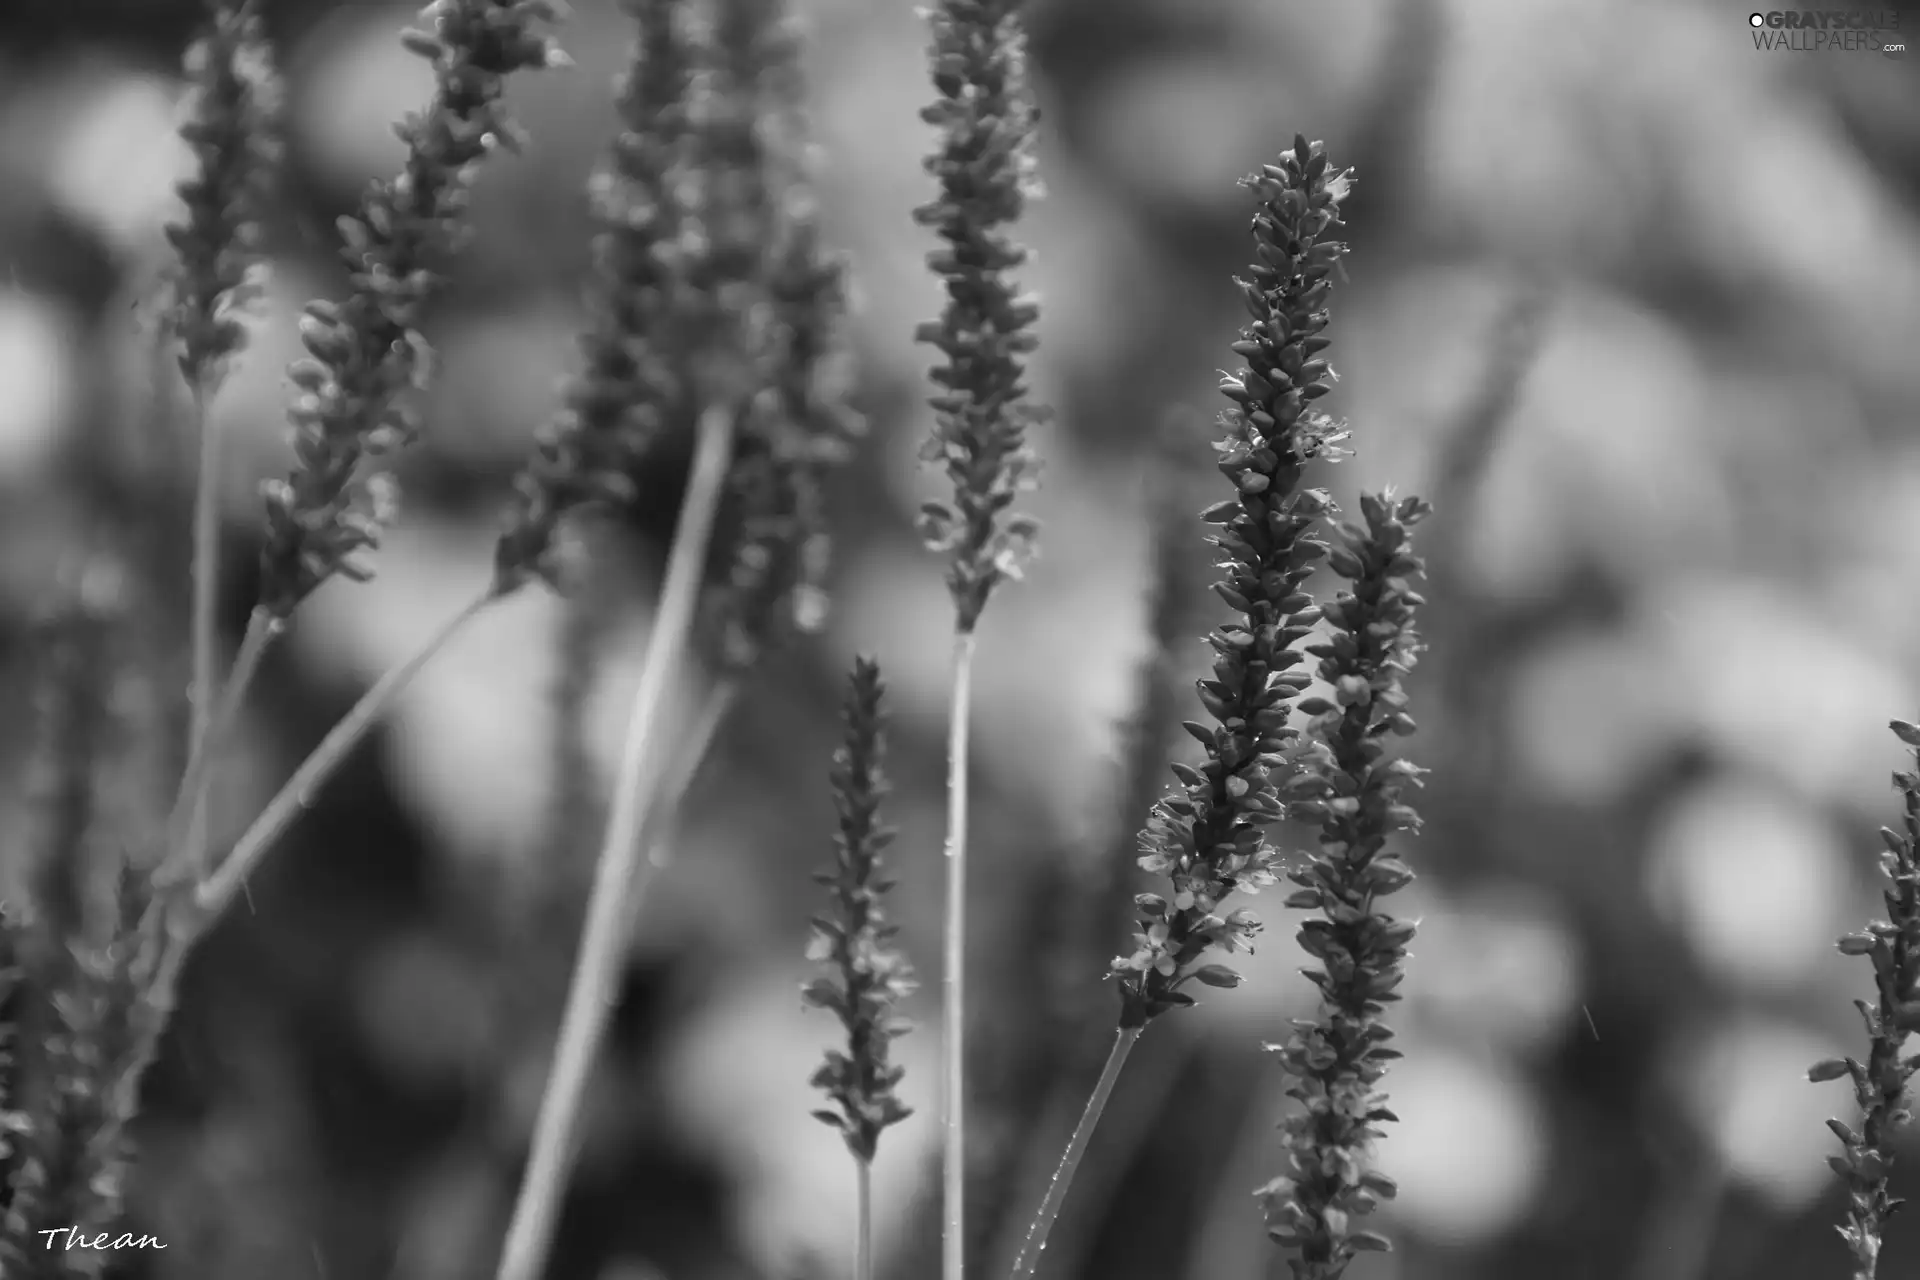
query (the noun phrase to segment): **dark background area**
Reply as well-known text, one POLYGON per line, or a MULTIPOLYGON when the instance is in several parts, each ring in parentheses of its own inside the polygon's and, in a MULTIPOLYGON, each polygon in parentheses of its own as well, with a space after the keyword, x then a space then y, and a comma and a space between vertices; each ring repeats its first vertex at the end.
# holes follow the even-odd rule
MULTIPOLYGON (((1846 1085, 1805 1082, 1814 1059, 1860 1050, 1867 965, 1836 956, 1830 940, 1875 913, 1872 830, 1896 814, 1888 718, 1920 707, 1920 54, 1759 52, 1742 7, 1527 0, 1056 0, 1031 6, 1047 195, 1023 228, 1044 310, 1034 389, 1059 415, 1043 439, 1042 559, 983 624, 975 779, 980 1258, 998 1258, 1059 1146, 1034 973, 1080 869, 1143 815, 1115 811, 1119 721, 1142 650, 1155 429, 1170 408, 1214 414, 1213 370, 1230 364, 1249 205, 1234 181, 1304 132, 1359 169, 1331 351, 1357 457, 1324 478, 1342 499, 1389 481, 1434 498, 1426 658, 1411 681, 1428 827, 1407 852, 1422 877, 1395 908, 1419 919, 1382 1166, 1403 1188, 1386 1219, 1399 1251, 1356 1263, 1352 1280, 1795 1280, 1848 1274, 1824 1116, 1852 1114, 1846 1085)), ((892 0, 805 0, 831 238, 850 253, 864 303, 854 337, 872 435, 836 493, 835 615, 826 635, 762 674, 690 797, 672 868, 641 921, 627 992, 552 1274, 596 1280, 779 1280, 846 1270, 853 1183, 805 1082, 832 1027, 798 1002, 813 868, 830 856, 826 767, 847 655, 875 650, 893 683, 903 936, 926 981, 900 1052, 917 1115, 882 1144, 877 1214, 891 1275, 929 1276, 938 1258, 933 1076, 947 608, 937 569, 912 538, 929 353, 910 333, 939 306, 910 209, 926 197, 923 26, 892 0)), ((560 603, 528 592, 433 667, 302 824, 190 969, 184 1011, 151 1084, 134 1217, 170 1247, 122 1261, 127 1278, 487 1277, 545 1067, 586 871, 542 838, 560 603)), ((183 154, 171 137, 193 4, 19 0, 0 9, 0 683, 0 836, 14 830, 29 617, 80 530, 137 509, 179 526, 178 473, 141 463, 152 292, 183 154)), ((568 369, 587 234, 583 193, 628 37, 607 0, 578 0, 559 38, 579 65, 516 89, 531 147, 484 170, 472 246, 428 328, 442 359, 426 444, 403 465, 407 509, 371 584, 323 590, 269 667, 222 787, 231 834, 356 696, 482 582, 504 487, 568 369)), ((1052 1276, 1222 1280, 1285 1275, 1250 1191, 1278 1171, 1279 1073, 1260 1049, 1306 1009, 1289 914, 1273 900, 1247 985, 1154 1029, 1135 1056, 1047 1258, 1052 1276)), ((267 1, 289 81, 289 181, 268 233, 274 275, 248 357, 215 406, 234 441, 226 491, 229 642, 250 609, 258 480, 285 467, 285 370, 300 302, 339 290, 330 225, 398 155, 388 124, 425 98, 426 70, 394 41, 407 6, 267 1)), ((601 776, 611 769, 686 453, 647 481, 603 590, 619 602, 591 703, 601 776)), ((1881 1275, 1920 1276, 1920 1227, 1896 1218, 1881 1275)), ((178 542, 147 540, 153 582, 184 584, 178 542)), ((1095 972, 1041 975, 1108 1002, 1095 972)))

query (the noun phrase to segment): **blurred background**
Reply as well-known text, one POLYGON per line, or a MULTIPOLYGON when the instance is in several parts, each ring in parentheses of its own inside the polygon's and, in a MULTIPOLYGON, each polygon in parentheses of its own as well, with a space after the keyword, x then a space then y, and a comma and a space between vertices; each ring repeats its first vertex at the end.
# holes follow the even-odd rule
MULTIPOLYGON (((1359 169, 1331 350, 1357 457, 1324 477, 1340 498, 1389 482, 1430 496, 1428 650, 1412 682, 1427 829, 1405 851, 1421 877, 1393 909, 1418 920, 1381 1165, 1402 1187, 1384 1219, 1399 1249, 1355 1263, 1352 1280, 1783 1280, 1848 1274, 1826 1116, 1853 1117, 1849 1086, 1806 1082, 1809 1063, 1860 1048, 1869 966, 1837 956, 1831 939, 1877 913, 1873 829, 1897 815, 1889 718, 1920 708, 1920 53, 1758 51, 1744 6, 1523 0, 1031 0, 1046 195, 1022 229, 1044 313, 1032 384, 1058 418, 1043 438, 1042 560, 987 613, 976 694, 975 1255, 994 1273, 1059 1148, 1081 1065, 1057 1055, 1035 987, 1068 991, 1099 1028, 1115 1004, 1095 948, 1069 973, 1052 943, 1099 859, 1143 818, 1116 799, 1146 633, 1152 497, 1171 467, 1154 438, 1168 412, 1185 409, 1204 503, 1215 369, 1231 365, 1250 203, 1234 182, 1304 132, 1359 169)), ((552 726, 565 605, 526 591, 431 668, 280 851, 189 970, 183 1011, 150 1084, 133 1216, 170 1248, 115 1259, 124 1277, 477 1279, 489 1275, 542 1080, 588 871, 544 836, 552 789, 599 785, 612 767, 686 454, 670 449, 608 563, 584 777, 555 778, 552 726)), ((881 1144, 878 1217, 887 1275, 932 1275, 938 1225, 934 1082, 947 605, 938 570, 912 536, 931 351, 910 336, 940 305, 909 210, 928 196, 922 20, 897 0, 804 0, 830 237, 850 253, 863 302, 854 337, 871 436, 836 492, 835 612, 824 636, 776 658, 719 738, 643 920, 551 1275, 584 1280, 791 1280, 846 1271, 853 1179, 806 1081, 835 1027, 798 1000, 814 870, 832 855, 825 773, 848 656, 875 651, 894 691, 898 917, 925 982, 899 1053, 915 1115, 881 1144)), ((185 154, 173 135, 195 6, 182 0, 15 0, 0 17, 0 826, 16 833, 33 611, 88 528, 142 510, 179 529, 179 469, 147 465, 154 284, 185 154)), ((505 486, 569 371, 586 250, 585 192, 629 36, 611 0, 576 0, 560 38, 579 66, 519 83, 512 100, 534 143, 485 167, 473 210, 478 236, 428 326, 441 360, 425 444, 403 466, 406 510, 369 583, 323 589, 269 666, 221 785, 219 825, 232 835, 354 698, 483 583, 505 486)), ((1281 1077, 1261 1047, 1308 1010, 1291 918, 1273 899, 1247 985, 1155 1026, 1134 1057, 1047 1257, 1057 1278, 1230 1280, 1286 1275, 1251 1191, 1280 1170, 1281 1077)), ((268 234, 273 276, 250 352, 214 407, 234 441, 225 478, 229 643, 251 608, 259 481, 286 468, 285 380, 299 304, 340 290, 331 224, 400 154, 389 125, 428 95, 428 69, 398 46, 407 4, 266 0, 289 82, 289 180, 268 234)), ((183 611, 183 543, 142 539, 150 579, 183 611)), ((1896 1218, 1881 1275, 1920 1275, 1920 1228, 1896 1218)), ((1185 590, 1207 575, 1196 521, 1185 590)))

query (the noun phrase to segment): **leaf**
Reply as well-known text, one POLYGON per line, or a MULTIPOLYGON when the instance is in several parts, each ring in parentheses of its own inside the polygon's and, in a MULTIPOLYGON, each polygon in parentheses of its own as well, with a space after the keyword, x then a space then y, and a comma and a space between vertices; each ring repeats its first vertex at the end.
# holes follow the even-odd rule
POLYGON ((1850 1074, 1850 1066, 1847 1060, 1839 1058, 1831 1058, 1815 1063, 1807 1072, 1809 1080, 1814 1083, 1821 1083, 1841 1078, 1850 1074))
POLYGON ((1231 989, 1241 985, 1243 977, 1227 965, 1211 964, 1202 967, 1191 974, 1194 979, 1210 987, 1225 989, 1231 989))

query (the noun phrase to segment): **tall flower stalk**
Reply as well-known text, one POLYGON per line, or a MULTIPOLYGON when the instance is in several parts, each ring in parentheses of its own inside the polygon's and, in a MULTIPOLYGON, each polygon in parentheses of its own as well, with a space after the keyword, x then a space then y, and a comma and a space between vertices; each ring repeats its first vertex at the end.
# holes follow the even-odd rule
MULTIPOLYGON (((216 684, 221 442, 208 406, 232 359, 245 346, 246 334, 235 313, 257 294, 264 265, 259 253, 261 205, 280 159, 280 88, 261 20, 252 0, 210 0, 207 32, 190 48, 185 61, 192 103, 181 134, 196 158, 196 173, 178 185, 186 216, 165 230, 177 255, 172 326, 181 347, 177 360, 191 399, 198 454, 193 533, 189 758, 203 750, 213 717, 216 684)), ((204 872, 204 802, 196 795, 189 820, 187 864, 204 872)))
POLYGON ((825 584, 831 549, 824 516, 827 475, 847 460, 866 423, 846 402, 846 364, 837 331, 846 303, 842 261, 818 253, 809 197, 787 213, 789 247, 778 252, 772 280, 771 369, 742 429, 728 483, 734 526, 728 572, 708 589, 701 629, 715 658, 714 678, 659 783, 654 806, 658 823, 642 837, 649 854, 635 887, 632 909, 636 918, 658 877, 670 864, 669 825, 756 667, 787 638, 815 633, 825 624, 828 599, 825 584))
POLYGON ((1389 1249, 1386 1238, 1351 1224, 1395 1193, 1393 1181, 1366 1168, 1379 1123, 1394 1118, 1377 1086, 1395 1052, 1383 1015, 1403 978, 1406 946, 1416 926, 1383 913, 1378 903, 1414 878, 1404 862, 1385 848, 1393 832, 1417 830, 1419 818, 1400 793, 1423 772, 1404 759, 1385 760, 1385 740, 1414 732, 1402 680, 1419 651, 1413 616, 1422 599, 1407 586, 1423 567, 1411 550, 1408 530, 1431 510, 1418 498, 1395 499, 1390 491, 1360 497, 1365 524, 1345 526, 1329 564, 1348 586, 1324 611, 1331 636, 1306 651, 1319 658, 1318 674, 1334 695, 1301 702, 1313 738, 1285 792, 1292 817, 1320 821, 1318 848, 1306 865, 1286 873, 1299 888, 1285 904, 1322 913, 1301 926, 1296 940, 1321 967, 1303 971, 1323 997, 1316 1018, 1299 1024, 1285 1045, 1270 1045, 1293 1080, 1287 1091, 1303 1108, 1281 1126, 1290 1169, 1261 1188, 1270 1237, 1295 1255, 1289 1260, 1296 1280, 1338 1280, 1357 1251, 1389 1249))
POLYGON ((855 1162, 857 1195, 854 1280, 874 1280, 870 1168, 883 1130, 912 1114, 895 1092, 905 1069, 890 1062, 888 1045, 911 1027, 894 1010, 915 988, 911 967, 893 943, 898 927, 886 922, 881 900, 892 884, 883 874, 883 852, 896 833, 882 823, 879 810, 887 791, 884 764, 883 685, 877 664, 862 656, 854 661, 844 709, 845 738, 833 761, 832 778, 838 821, 835 870, 814 877, 830 891, 832 913, 815 919, 809 954, 825 971, 802 988, 806 1003, 836 1014, 847 1034, 846 1050, 832 1049, 810 1083, 827 1094, 837 1108, 812 1113, 840 1132, 855 1162))
POLYGON ((728 568, 708 589, 700 627, 715 664, 714 681, 659 788, 660 828, 648 834, 650 856, 636 891, 635 913, 670 856, 665 829, 752 674, 766 656, 792 637, 816 633, 826 622, 830 547, 824 498, 830 475, 849 459, 867 424, 851 404, 852 366, 844 331, 853 303, 846 259, 825 247, 814 185, 815 169, 792 18, 772 33, 788 47, 768 51, 761 125, 776 143, 768 159, 778 189, 767 275, 767 317, 755 377, 759 389, 743 422, 728 486, 731 539, 728 568))
MULTIPOLYGON (((307 596, 337 575, 363 581, 372 574, 359 556, 376 548, 398 498, 385 461, 419 434, 418 411, 405 398, 428 380, 431 353, 421 332, 424 310, 437 291, 446 261, 467 241, 466 204, 480 162, 500 146, 518 146, 520 132, 503 107, 506 78, 516 71, 565 65, 565 56, 539 27, 555 18, 551 0, 434 0, 423 11, 426 28, 404 32, 403 45, 433 64, 436 89, 431 103, 399 127, 408 151, 400 175, 369 187, 357 215, 339 221, 350 288, 344 300, 310 302, 299 324, 307 354, 288 370, 298 394, 290 411, 295 465, 287 477, 265 485, 266 535, 261 561, 261 595, 203 741, 190 762, 171 829, 173 847, 180 848, 204 797, 212 757, 237 712, 266 651, 307 596)), ((492 598, 491 591, 433 638, 400 677, 376 687, 382 698, 355 710, 348 731, 333 736, 284 793, 273 819, 281 824, 375 721, 402 685, 492 598)), ((200 929, 236 887, 244 868, 225 874, 219 893, 202 893, 181 916, 188 931, 200 929)), ((172 886, 194 879, 176 853, 164 879, 172 886)), ((247 846, 257 858, 272 836, 247 846)))
POLYGON ((464 218, 477 165, 493 150, 518 144, 519 134, 502 103, 506 81, 515 71, 560 65, 565 58, 538 26, 555 18, 551 0, 436 0, 423 11, 428 27, 405 33, 405 47, 432 63, 437 87, 432 104, 400 127, 408 151, 401 176, 369 189, 359 216, 340 222, 351 289, 342 303, 310 303, 300 328, 309 356, 289 371, 302 394, 293 409, 295 467, 286 479, 266 488, 267 539, 262 558, 262 608, 270 618, 284 620, 307 595, 337 574, 363 580, 370 572, 354 557, 377 546, 387 503, 361 464, 380 461, 418 437, 419 413, 404 397, 427 382, 430 353, 421 332, 424 309, 436 291, 443 262, 471 236, 464 218))
MULTIPOLYGON (((1193 537, 1194 505, 1207 479, 1198 450, 1205 424, 1198 413, 1184 410, 1165 416, 1150 456, 1148 520, 1152 531, 1145 608, 1149 645, 1134 671, 1133 695, 1126 719, 1116 728, 1121 752, 1106 827, 1095 850, 1071 876, 1065 909, 1050 912, 1046 945, 1037 952, 1049 972, 1048 1015, 1056 1025, 1034 1052, 1052 1065, 1041 1106, 1039 1135, 1069 1132, 1085 1106, 1089 1083, 1110 1059, 1101 1046, 1110 1013, 1098 1002, 1087 999, 1086 975, 1104 970, 1123 938, 1134 901, 1138 824, 1161 796, 1168 747, 1181 721, 1183 648, 1202 629, 1208 603, 1215 598, 1200 574, 1199 552, 1193 537)), ((1032 1141, 1026 1144, 1010 1194, 1025 1197, 1027 1187, 1041 1186, 1055 1164, 1050 1149, 1032 1141)), ((997 1256, 1017 1255, 1030 1223, 1009 1217, 1004 1229, 1015 1237, 997 1256)))
POLYGON ((618 980, 627 945, 628 907, 639 862, 649 800, 645 783, 655 775, 659 732, 670 684, 678 678, 695 609, 702 571, 735 434, 734 407, 722 403, 707 410, 700 425, 694 464, 683 499, 666 578, 637 686, 619 764, 619 780, 597 861, 579 953, 565 1005, 556 1055, 536 1119, 533 1146, 500 1258, 497 1280, 537 1280, 544 1268, 573 1160, 576 1134, 590 1076, 618 995, 618 980))
POLYGON ((768 108, 796 53, 780 0, 711 0, 679 14, 669 0, 635 0, 645 55, 651 8, 667 26, 684 16, 690 37, 684 172, 691 246, 682 260, 673 356, 684 362, 683 403, 697 409, 695 459, 681 503, 665 580, 634 699, 553 1065, 536 1119, 532 1150, 501 1254, 498 1280, 535 1280, 547 1257, 571 1167, 581 1107, 615 999, 647 837, 661 820, 663 783, 669 772, 664 713, 667 691, 681 679, 718 517, 738 457, 756 443, 770 340, 771 248, 777 237, 781 139, 767 124, 768 108))
MULTIPOLYGON (((1843 936, 1837 946, 1843 955, 1868 957, 1874 970, 1876 1001, 1855 1001, 1870 1043, 1866 1063, 1851 1057, 1821 1061, 1808 1071, 1813 1082, 1850 1078, 1863 1119, 1858 1130, 1835 1118, 1827 1123, 1845 1150, 1827 1161, 1844 1182, 1848 1193, 1847 1222, 1837 1229, 1853 1257, 1853 1280, 1876 1280, 1885 1223, 1904 1202, 1889 1193, 1896 1132, 1912 1122, 1911 1078, 1920 1068, 1920 1055, 1900 1056, 1908 1035, 1920 1025, 1920 771, 1899 771, 1892 777, 1905 805, 1902 831, 1883 828, 1879 865, 1889 884, 1883 894, 1888 918, 1871 922, 1865 930, 1843 936)), ((1889 726, 1920 764, 1920 726, 1895 719, 1889 726)))
POLYGON ((494 598, 484 594, 440 630, 426 648, 379 682, 301 766, 224 860, 212 864, 200 856, 202 815, 213 762, 270 647, 305 596, 336 574, 363 580, 371 572, 354 557, 374 547, 392 505, 392 487, 379 464, 416 432, 416 412, 401 399, 427 379, 427 348, 418 328, 446 259, 464 243, 467 193, 484 156, 519 137, 502 104, 505 80, 515 70, 562 65, 566 58, 538 27, 554 15, 549 0, 435 0, 423 12, 429 30, 408 30, 402 43, 434 64, 433 100, 399 129, 408 150, 401 175, 368 188, 357 216, 340 220, 350 287, 344 301, 310 303, 300 327, 310 357, 292 366, 295 466, 287 479, 266 485, 267 535, 262 560, 262 592, 223 688, 215 699, 206 667, 213 578, 212 504, 217 452, 204 421, 204 396, 224 359, 237 350, 241 334, 229 313, 245 286, 259 163, 272 148, 261 32, 247 4, 216 3, 213 34, 188 64, 200 88, 201 106, 183 132, 201 160, 200 178, 184 187, 188 222, 169 231, 181 259, 176 325, 185 348, 181 363, 203 418, 197 546, 195 732, 148 897, 138 908, 139 1019, 132 1050, 114 1087, 128 1113, 175 1006, 178 981, 188 956, 241 889, 253 868, 404 685, 494 598))
MULTIPOLYGON (((695 56, 684 3, 630 3, 626 7, 637 28, 632 57, 615 93, 616 132, 589 186, 594 272, 586 297, 589 321, 579 340, 579 371, 569 385, 563 410, 540 431, 534 455, 515 478, 513 500, 495 551, 496 589, 505 594, 537 580, 567 597, 560 641, 560 675, 555 693, 556 755, 546 843, 559 857, 590 857, 596 839, 585 831, 598 804, 590 780, 584 723, 599 650, 614 621, 591 534, 571 560, 562 555, 561 529, 569 517, 599 499, 631 497, 635 475, 676 425, 688 398, 684 367, 672 357, 672 321, 685 287, 685 245, 692 223, 685 200, 690 98, 695 56)), ((572 879, 545 875, 514 898, 525 919, 576 905, 572 879)))
MULTIPOLYGON (((632 443, 641 444, 673 427, 694 396, 667 336, 668 321, 686 304, 694 218, 691 142, 702 51, 691 7, 673 0, 628 0, 637 35, 616 103, 619 125, 607 162, 595 179, 592 204, 601 228, 596 251, 608 289, 593 305, 592 325, 581 345, 585 368, 570 397, 569 412, 546 433, 533 466, 517 480, 515 506, 496 552, 496 582, 509 588, 535 576, 555 582, 554 539, 562 514, 578 494, 571 487, 572 466, 623 423, 632 443)), ((616 790, 600 843, 584 929, 563 1008, 557 1049, 535 1123, 532 1150, 513 1206, 498 1264, 499 1280, 535 1280, 543 1272, 571 1169, 578 1114, 614 998, 642 829, 649 733, 659 711, 694 609, 715 513, 729 467, 735 427, 729 406, 718 406, 713 424, 701 426, 666 577, 621 756, 616 790)))
MULTIPOLYGON (((626 6, 637 28, 632 57, 615 93, 616 132, 589 186, 594 272, 585 298, 589 320, 579 339, 579 365, 561 412, 540 430, 534 454, 515 478, 513 500, 495 551, 495 590, 506 595, 535 580, 568 597, 562 624, 561 667, 555 699, 556 754, 547 843, 558 858, 587 858, 596 839, 586 832, 599 806, 589 779, 584 722, 600 644, 614 623, 592 550, 597 538, 582 539, 571 562, 563 554, 562 528, 569 518, 602 501, 631 499, 636 475, 678 423, 689 398, 683 362, 674 359, 672 320, 682 300, 691 217, 682 193, 688 182, 689 107, 696 53, 684 3, 630 3, 626 6)), ((522 921, 577 907, 573 877, 542 876, 514 898, 522 921)))
POLYGON ((1024 360, 1036 347, 1037 299, 1019 291, 1012 274, 1028 254, 1007 232, 1039 190, 1032 150, 1037 114, 1028 83, 1021 0, 941 0, 927 11, 932 35, 930 62, 937 99, 920 114, 941 136, 925 167, 939 182, 939 195, 914 213, 943 242, 927 259, 948 294, 942 317, 918 326, 915 339, 938 347, 945 360, 933 371, 935 424, 921 457, 944 466, 953 492, 949 503, 930 502, 922 508, 920 528, 931 550, 948 557, 947 583, 956 610, 949 719, 941 1105, 943 1132, 943 1280, 964 1280, 966 926, 968 761, 975 628, 996 585, 1019 576, 1037 529, 1032 519, 1008 511, 1020 492, 1033 486, 1036 465, 1026 435, 1044 416, 1026 397, 1024 360))
POLYGON ((1301 487, 1306 469, 1315 459, 1336 457, 1344 432, 1312 405, 1330 390, 1336 376, 1322 355, 1332 277, 1344 253, 1339 205, 1352 186, 1349 171, 1331 169, 1324 146, 1298 137, 1294 149, 1243 182, 1260 200, 1251 227, 1259 260, 1238 284, 1252 322, 1231 349, 1247 363, 1219 386, 1232 405, 1221 415, 1218 467, 1236 495, 1203 511, 1203 521, 1223 528, 1209 540, 1221 555, 1214 591, 1238 616, 1206 637, 1214 655, 1212 677, 1198 682, 1199 698, 1214 723, 1186 722, 1183 727, 1205 750, 1201 766, 1172 765, 1181 788, 1157 804, 1139 838, 1141 869, 1170 879, 1172 892, 1137 895, 1140 914, 1133 952, 1112 962, 1121 997, 1120 1020, 1106 1067, 1043 1199, 1014 1268, 1016 1277, 1032 1276, 1115 1079, 1146 1024, 1163 1013, 1194 1003, 1189 984, 1230 988, 1241 981, 1235 970, 1208 957, 1248 949, 1261 924, 1250 911, 1224 909, 1231 895, 1276 883, 1281 855, 1265 841, 1265 829, 1287 812, 1279 786, 1296 769, 1289 751, 1300 733, 1287 725, 1292 702, 1312 679, 1296 669, 1307 655, 1292 646, 1310 634, 1322 615, 1305 588, 1314 566, 1328 551, 1315 529, 1334 506, 1326 491, 1301 487))

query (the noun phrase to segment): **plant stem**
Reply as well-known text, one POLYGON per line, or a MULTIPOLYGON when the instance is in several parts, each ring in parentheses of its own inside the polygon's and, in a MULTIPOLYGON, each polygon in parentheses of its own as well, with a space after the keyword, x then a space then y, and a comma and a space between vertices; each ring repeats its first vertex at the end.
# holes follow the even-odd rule
POLYGON ((742 686, 737 678, 728 678, 715 685, 708 693, 693 724, 678 744, 671 771, 657 789, 647 788, 652 797, 646 829, 642 832, 641 847, 647 854, 643 864, 637 869, 630 897, 630 931, 637 927, 648 895, 658 877, 671 862, 671 846, 666 842, 674 817, 700 769, 742 686))
POLYGON ((212 762, 233 725, 269 648, 284 629, 284 620, 266 609, 254 610, 217 706, 212 709, 207 729, 192 750, 168 824, 168 861, 176 867, 187 856, 193 816, 203 807, 209 786, 212 762))
POLYGON ((966 907, 966 863, 970 695, 975 639, 971 629, 957 632, 954 642, 948 750, 946 876, 946 912, 944 936, 944 1027, 941 1090, 945 1142, 943 1164, 943 1280, 964 1280, 964 1195, 966 1167, 964 1141, 964 1063, 966 907))
POLYGON ((230 674, 204 731, 192 745, 168 824, 164 852, 152 877, 153 893, 138 926, 139 945, 145 953, 136 966, 145 970, 144 1006, 147 1023, 136 1030, 139 1037, 120 1086, 129 1106, 174 1007, 174 990, 188 950, 212 923, 194 903, 195 887, 205 882, 193 848, 211 777, 211 763, 238 716, 239 710, 269 648, 284 628, 284 621, 269 611, 257 608, 251 615, 230 674))
MULTIPOLYGON (((216 693, 216 664, 220 513, 219 500, 220 439, 208 407, 204 379, 195 377, 190 388, 199 447, 194 519, 192 580, 190 728, 188 742, 188 760, 204 754, 213 718, 213 704, 216 693)), ((187 816, 186 852, 182 861, 198 875, 206 874, 206 793, 197 789, 187 816)))
POLYGON ((1118 1077, 1144 1026, 1130 1026, 1119 1030, 1099 1078, 1049 1185, 1013 1267, 1015 1280, 1029 1280, 1034 1274, 1048 1238, 1095 1129, 1104 1111, 1118 1077))
POLYGON ((873 1280, 874 1272, 871 1191, 871 1166, 869 1161, 856 1156, 854 1161, 856 1169, 856 1226, 854 1280, 873 1280))
POLYGON ((717 510, 730 464, 735 427, 732 407, 715 405, 702 414, 694 462, 681 507, 661 599, 633 703, 616 786, 552 1068, 537 1116, 530 1154, 503 1247, 496 1280, 538 1280, 550 1247, 573 1155, 575 1133, 591 1070, 615 1003, 628 940, 629 897, 640 859, 640 836, 646 824, 651 763, 664 725, 660 711, 677 672, 692 623, 717 510))
POLYGON ((319 788, 336 770, 422 668, 491 603, 500 598, 490 590, 476 597, 438 629, 412 656, 383 675, 332 729, 292 775, 240 838, 230 855, 200 884, 195 896, 195 908, 209 920, 218 916, 236 896, 255 867, 297 816, 311 804, 319 788))

